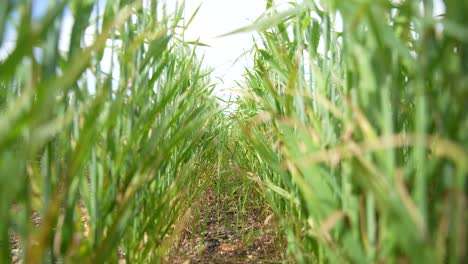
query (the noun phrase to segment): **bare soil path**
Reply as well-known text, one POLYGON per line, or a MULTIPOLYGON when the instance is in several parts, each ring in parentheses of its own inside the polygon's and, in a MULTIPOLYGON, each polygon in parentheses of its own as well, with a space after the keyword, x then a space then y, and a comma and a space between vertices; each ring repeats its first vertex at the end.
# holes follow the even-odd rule
POLYGON ((280 236, 272 215, 267 209, 250 205, 238 206, 240 198, 236 195, 229 197, 209 189, 202 196, 199 206, 193 210, 187 225, 173 249, 168 259, 168 263, 181 263, 185 264, 200 263, 284 263, 285 240, 280 236))

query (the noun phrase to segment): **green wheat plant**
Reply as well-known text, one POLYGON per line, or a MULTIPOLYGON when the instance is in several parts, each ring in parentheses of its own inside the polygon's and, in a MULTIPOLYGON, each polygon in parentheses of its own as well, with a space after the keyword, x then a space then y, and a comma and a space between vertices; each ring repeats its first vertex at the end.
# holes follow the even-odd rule
POLYGON ((278 11, 270 0, 266 13, 251 25, 230 34, 257 29, 259 33, 253 52, 255 66, 246 71, 237 111, 232 117, 241 150, 235 159, 236 163, 258 188, 274 211, 288 242, 288 253, 298 263, 459 263, 466 261, 466 225, 468 121, 467 114, 468 76, 468 22, 465 14, 468 10, 467 1, 443 1, 445 13, 434 14, 434 1, 319 1, 307 0, 300 3, 291 3, 287 10, 278 11))
POLYGON ((128 263, 152 263, 162 261, 188 212, 192 201, 198 197, 212 173, 217 156, 213 142, 218 127, 212 123, 220 110, 211 96, 212 88, 209 71, 204 69, 195 54, 196 42, 188 43, 183 41, 183 31, 189 23, 183 17, 183 4, 179 5, 172 14, 167 6, 155 1, 50 1, 46 13, 39 18, 34 15, 33 1, 7 1, 1 3, 0 30, 0 44, 5 41, 3 33, 12 26, 17 34, 14 48, 0 64, 0 263, 7 263, 12 259, 10 246, 12 238, 21 250, 16 257, 27 263, 114 263, 124 260, 128 263), (62 33, 62 24, 67 16, 72 18, 71 35, 62 33), (64 39, 68 39, 69 45, 65 51, 58 48, 64 39), (32 224, 31 217, 38 214, 38 227, 32 224))

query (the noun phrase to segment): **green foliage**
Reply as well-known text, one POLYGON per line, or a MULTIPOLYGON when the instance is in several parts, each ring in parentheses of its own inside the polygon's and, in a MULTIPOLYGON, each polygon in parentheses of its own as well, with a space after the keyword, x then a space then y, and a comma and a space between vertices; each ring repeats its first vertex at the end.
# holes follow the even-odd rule
POLYGON ((161 263, 188 217, 192 204, 208 185, 233 200, 220 201, 241 211, 254 207, 271 207, 288 243, 287 254, 298 263, 373 263, 377 262, 466 263, 466 226, 468 121, 466 99, 468 95, 468 6, 463 0, 444 0, 446 14, 434 16, 434 1, 359 1, 305 0, 301 3, 290 3, 290 9, 277 11, 273 1, 266 1, 267 12, 252 24, 229 34, 258 30, 260 35, 254 49, 254 67, 246 71, 243 95, 229 114, 222 114, 211 93, 210 74, 195 55, 196 45, 207 46, 197 40, 184 42, 183 33, 194 17, 184 20, 182 7, 170 14, 159 1, 106 1, 105 7, 89 0, 52 1, 45 15, 33 19, 33 1, 8 1, 0 6, 0 44, 4 44, 7 27, 16 27, 15 47, 0 64, 0 263, 11 261, 10 238, 18 238, 24 262, 114 263, 124 259, 129 263, 161 263), (64 13, 74 18, 70 36, 63 36, 64 13), (64 38, 70 39, 67 51, 58 49, 64 38), (31 222, 31 215, 40 216, 40 224, 36 226, 31 222))
POLYGON ((257 185, 279 218, 288 240, 288 252, 299 263, 331 262, 340 263, 410 262, 415 263, 460 263, 466 260, 466 194, 468 162, 467 113, 468 70, 467 63, 468 42, 465 36, 468 26, 465 14, 468 10, 465 1, 445 1, 447 13, 433 17, 433 1, 318 1, 308 0, 285 11, 268 10, 262 19, 233 33, 254 29, 261 31, 255 49, 255 66, 246 72, 245 95, 238 100, 239 107, 234 117, 238 125, 237 134, 241 155, 236 156, 236 162, 257 185))
POLYGON ((114 263, 123 258, 132 263, 152 263, 161 261, 176 234, 176 225, 200 193, 215 170, 209 170, 216 162, 214 138, 219 127, 213 122, 219 111, 210 94, 212 89, 207 71, 201 68, 201 64, 188 44, 180 41, 176 28, 184 28, 180 7, 174 15, 167 15, 163 6, 155 0, 147 7, 142 7, 142 1, 108 1, 104 8, 92 1, 52 1, 47 13, 33 22, 31 1, 10 1, 7 9, 1 8, 0 27, 18 25, 16 46, 0 65, 0 263, 10 262, 9 236, 18 235, 25 263, 49 262, 80 263, 114 263), (70 36, 61 35, 61 24, 67 11, 74 18, 70 36), (43 222, 37 227, 33 227, 30 217, 36 211, 43 222), (59 42, 70 37, 69 51, 59 50, 59 42), (96 17, 96 10, 103 8, 103 17, 96 17))

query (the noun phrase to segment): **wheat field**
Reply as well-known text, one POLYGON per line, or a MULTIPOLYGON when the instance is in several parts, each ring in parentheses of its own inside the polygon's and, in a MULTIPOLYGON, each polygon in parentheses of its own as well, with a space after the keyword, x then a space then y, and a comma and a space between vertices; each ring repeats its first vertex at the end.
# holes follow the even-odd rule
POLYGON ((91 1, 71 0, 49 1, 44 16, 36 17, 34 0, 14 1, 5 0, 0 3, 0 47, 9 46, 8 31, 16 36, 12 46, 0 59, 0 263, 193 263, 467 263, 468 85, 468 2, 463 0, 351 0, 347 1, 319 0, 293 1, 280 10, 272 0, 265 1, 264 15, 245 27, 237 29, 226 28, 226 35, 255 32, 255 44, 246 56, 254 63, 238 78, 235 96, 226 102, 216 96, 212 72, 196 51, 203 43, 185 40, 184 35, 197 13, 185 15, 183 1, 178 1, 173 9, 168 7, 171 1, 91 1), (203 217, 213 217, 230 225, 229 237, 235 237, 237 245, 218 238, 203 239, 203 217), (194 251, 207 252, 209 248, 232 253, 210 260, 171 256, 182 252, 184 241, 193 242, 194 251), (62 26, 71 17, 70 35, 63 33, 62 26), (260 258, 254 248, 262 248, 271 244, 260 258), (444 6, 442 14, 435 12, 435 4, 444 6))

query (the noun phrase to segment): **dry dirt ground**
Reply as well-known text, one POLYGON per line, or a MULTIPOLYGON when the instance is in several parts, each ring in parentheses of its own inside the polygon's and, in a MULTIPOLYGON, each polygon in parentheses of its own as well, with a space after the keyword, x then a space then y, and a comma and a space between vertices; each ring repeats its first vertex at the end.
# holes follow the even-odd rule
POLYGON ((284 263, 285 240, 280 236, 274 223, 273 215, 267 210, 253 206, 240 207, 236 205, 236 197, 225 197, 216 194, 213 190, 209 189, 202 196, 199 206, 193 210, 187 225, 176 244, 172 248, 170 255, 167 259, 167 263, 181 263, 185 264, 200 263, 284 263))

